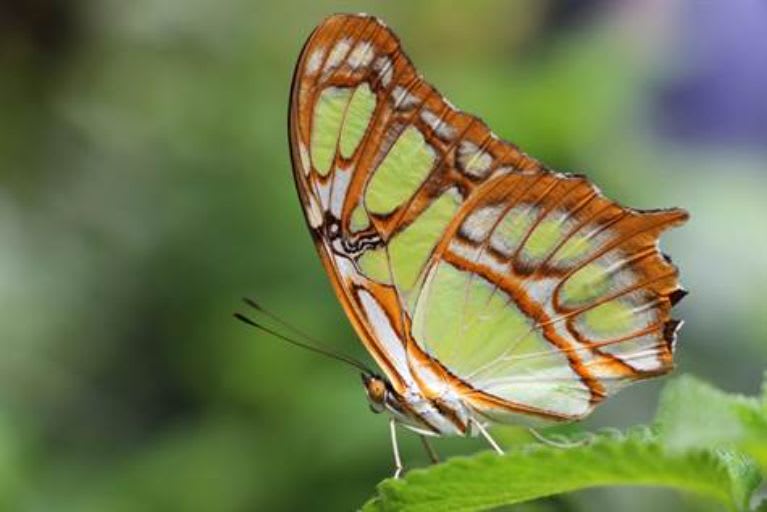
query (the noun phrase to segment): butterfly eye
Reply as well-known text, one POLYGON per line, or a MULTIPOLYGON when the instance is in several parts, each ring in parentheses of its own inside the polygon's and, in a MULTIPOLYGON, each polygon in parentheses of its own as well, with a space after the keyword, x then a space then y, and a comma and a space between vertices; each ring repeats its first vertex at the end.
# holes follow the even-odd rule
POLYGON ((363 381, 368 398, 370 402, 370 407, 372 411, 377 413, 384 411, 384 404, 386 397, 386 384, 381 378, 372 376, 363 376, 363 381))

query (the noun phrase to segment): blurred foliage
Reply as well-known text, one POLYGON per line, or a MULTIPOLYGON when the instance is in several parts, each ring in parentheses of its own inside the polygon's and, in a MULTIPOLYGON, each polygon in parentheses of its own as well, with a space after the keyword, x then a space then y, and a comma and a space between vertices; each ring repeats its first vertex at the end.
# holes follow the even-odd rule
MULTIPOLYGON (((244 510, 350 509, 362 503, 389 469, 390 455, 385 420, 368 413, 358 377, 330 361, 291 349, 232 320, 240 296, 250 295, 340 350, 366 358, 334 296, 311 245, 293 187, 286 140, 287 97, 294 61, 312 27, 331 12, 365 10, 381 16, 395 29, 421 71, 459 106, 480 115, 499 133, 557 169, 585 172, 612 197, 635 207, 684 206, 693 214, 689 225, 663 239, 692 293, 677 310, 687 322, 679 343, 678 365, 726 390, 754 394, 767 361, 764 291, 767 286, 767 201, 767 147, 678 140, 664 130, 658 115, 658 95, 690 74, 685 36, 695 29, 695 11, 718 8, 714 3, 569 1, 387 2, 204 0, 54 0, 42 1, 8 0, 0 4, 0 414, 0 508, 19 511, 244 510)), ((586 490, 524 506, 523 510, 700 510, 700 505, 661 489, 586 490)), ((648 422, 661 384, 649 383, 629 389, 600 408, 582 428, 623 427, 648 422)), ((444 455, 471 453, 483 445, 477 440, 444 439, 437 446, 444 455)), ((403 435, 403 451, 408 468, 426 464, 416 439, 403 435)), ((527 439, 513 428, 498 428, 498 436, 508 442, 527 439)), ((725 12, 718 16, 716 27, 742 26, 725 12)))
POLYGON ((403 479, 390 479, 379 484, 377 496, 366 503, 364 511, 406 510, 412 512, 447 510, 484 510, 593 486, 624 485, 668 487, 698 494, 736 511, 749 511, 753 493, 763 478, 750 454, 757 458, 765 469, 764 449, 767 436, 767 393, 758 398, 728 395, 688 375, 666 384, 653 428, 634 428, 625 434, 612 432, 569 440, 573 447, 565 448, 540 444, 516 446, 502 458, 491 452, 470 457, 458 457, 428 469, 414 470, 403 479))
POLYGON ((664 443, 670 450, 680 452, 703 446, 714 446, 740 450, 751 456, 760 464, 763 471, 767 475, 767 377, 764 381, 761 398, 755 398, 725 393, 707 384, 702 383, 690 377, 683 377, 666 386, 662 395, 660 409, 657 419, 662 427, 662 435, 664 443))

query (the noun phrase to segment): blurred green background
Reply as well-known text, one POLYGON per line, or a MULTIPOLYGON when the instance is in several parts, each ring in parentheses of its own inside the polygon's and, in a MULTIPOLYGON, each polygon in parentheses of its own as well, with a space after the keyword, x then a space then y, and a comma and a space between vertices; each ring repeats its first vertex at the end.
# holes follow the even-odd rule
MULTIPOLYGON (((405 48, 426 77, 460 107, 483 117, 495 131, 556 169, 586 172, 609 196, 634 207, 683 206, 693 214, 689 224, 663 238, 692 294, 676 309, 687 322, 678 346, 678 372, 691 372, 729 391, 756 393, 767 361, 766 323, 767 255, 767 5, 759 0, 714 3, 691 0, 584 1, 372 2, 204 0, 7 0, 0 4, 0 511, 148 511, 349 510, 359 506, 391 467, 386 420, 369 413, 358 376, 336 363, 287 346, 231 319, 242 295, 254 297, 295 324, 348 353, 367 358, 350 328, 311 245, 292 183, 286 136, 287 99, 294 62, 309 31, 329 13, 366 11, 380 16, 399 33, 405 48)), ((579 492, 514 510, 706 510, 704 503, 662 489, 614 489, 579 492)), ((632 386, 598 410, 583 428, 623 427, 651 420, 661 381, 632 386)), ((440 452, 468 454, 485 448, 478 440, 437 440, 440 452)), ((401 435, 405 460, 413 467, 427 463, 414 436, 401 435)), ((498 434, 508 440, 527 438, 512 431, 498 434)))

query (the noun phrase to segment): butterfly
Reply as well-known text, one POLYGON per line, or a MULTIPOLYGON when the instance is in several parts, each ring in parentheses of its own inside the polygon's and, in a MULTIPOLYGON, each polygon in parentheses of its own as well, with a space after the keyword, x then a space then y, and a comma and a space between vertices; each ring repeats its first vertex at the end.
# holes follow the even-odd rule
POLYGON ((365 15, 331 15, 310 36, 297 60, 290 98, 289 135, 294 181, 316 249, 351 324, 383 375, 363 371, 363 382, 372 410, 388 413, 398 475, 402 467, 395 436, 398 424, 423 436, 482 435, 501 453, 486 427, 494 423, 536 424, 542 421, 571 421, 583 418, 608 396, 632 382, 665 374, 672 369, 676 335, 682 321, 671 318, 671 309, 687 292, 678 284, 678 270, 657 246, 661 233, 688 220, 688 213, 680 209, 642 211, 626 208, 606 198, 585 176, 554 172, 493 133, 480 119, 457 109, 418 73, 394 34, 380 19, 365 15))

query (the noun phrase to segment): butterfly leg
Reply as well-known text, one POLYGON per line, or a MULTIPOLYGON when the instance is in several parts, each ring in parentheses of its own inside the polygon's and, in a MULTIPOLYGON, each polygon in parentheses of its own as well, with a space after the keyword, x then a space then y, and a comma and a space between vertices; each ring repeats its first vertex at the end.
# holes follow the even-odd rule
POLYGON ((396 422, 392 417, 389 423, 390 429, 390 433, 392 445, 395 466, 394 479, 399 478, 403 468, 399 452, 396 430, 396 422))
POLYGON ((500 455, 504 455, 505 453, 501 447, 497 443, 490 435, 483 425, 475 419, 471 417, 469 421, 475 425, 481 434, 496 452, 500 455))
POLYGON ((582 446, 588 443, 591 439, 583 439, 579 441, 560 441, 546 437, 535 429, 533 428, 528 428, 529 431, 534 438, 543 444, 554 447, 564 449, 572 448, 582 446))
POLYGON ((419 435, 420 438, 425 450, 427 453, 432 463, 436 464, 440 462, 440 458, 434 449, 429 442, 426 436, 422 435, 419 435))

